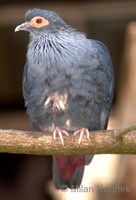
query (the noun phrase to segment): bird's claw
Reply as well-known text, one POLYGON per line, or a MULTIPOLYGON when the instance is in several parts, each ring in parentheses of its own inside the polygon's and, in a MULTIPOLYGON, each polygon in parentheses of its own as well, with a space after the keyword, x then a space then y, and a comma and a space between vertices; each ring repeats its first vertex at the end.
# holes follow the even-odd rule
POLYGON ((64 140, 62 134, 66 135, 64 136, 69 136, 68 132, 64 131, 66 130, 61 129, 58 127, 56 127, 53 132, 53 139, 56 140, 56 136, 58 135, 62 145, 64 145, 64 140))
POLYGON ((79 134, 80 135, 78 141, 78 146, 81 142, 84 134, 86 134, 86 138, 89 139, 90 135, 89 137, 90 133, 89 135, 89 130, 86 128, 82 128, 74 132, 74 136, 78 135, 79 134))

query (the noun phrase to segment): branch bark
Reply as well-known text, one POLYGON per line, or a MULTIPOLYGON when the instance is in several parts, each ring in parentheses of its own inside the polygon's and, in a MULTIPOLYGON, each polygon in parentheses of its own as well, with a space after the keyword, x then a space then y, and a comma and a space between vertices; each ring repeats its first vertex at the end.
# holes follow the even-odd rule
POLYGON ((47 155, 78 155, 101 154, 136 154, 136 126, 132 126, 130 127, 125 129, 115 130, 94 131, 90 132, 90 139, 83 138, 81 144, 77 146, 78 136, 74 137, 73 138, 72 133, 69 137, 63 136, 64 142, 64 147, 59 141, 59 140, 54 141, 52 135, 53 134, 32 131, 10 130, 4 130, 0 129, 0 152, 15 153, 24 154, 47 155))

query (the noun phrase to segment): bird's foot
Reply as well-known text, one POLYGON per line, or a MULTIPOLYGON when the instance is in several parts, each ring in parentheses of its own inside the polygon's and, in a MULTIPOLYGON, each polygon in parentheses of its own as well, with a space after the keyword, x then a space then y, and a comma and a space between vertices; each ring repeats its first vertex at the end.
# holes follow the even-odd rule
POLYGON ((86 128, 82 128, 74 132, 74 136, 75 136, 79 134, 80 135, 78 141, 78 146, 81 142, 84 134, 86 134, 87 139, 89 139, 89 130, 86 128))
POLYGON ((64 145, 64 142, 62 134, 66 135, 64 136, 69 136, 68 132, 64 131, 66 130, 61 129, 58 127, 56 127, 53 132, 53 139, 56 140, 56 138, 57 134, 59 138, 62 145, 64 145))

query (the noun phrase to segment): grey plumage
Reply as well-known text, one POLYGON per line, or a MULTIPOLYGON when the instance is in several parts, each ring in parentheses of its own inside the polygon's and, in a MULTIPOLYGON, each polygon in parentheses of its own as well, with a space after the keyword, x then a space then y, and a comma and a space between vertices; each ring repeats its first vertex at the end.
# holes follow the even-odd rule
MULTIPOLYGON (((36 129, 53 131, 56 126, 67 131, 72 132, 83 127, 87 128, 89 130, 93 130, 106 129, 109 117, 110 109, 113 97, 114 77, 112 62, 107 48, 104 44, 98 41, 87 39, 85 35, 76 31, 63 20, 54 12, 37 9, 27 11, 26 20, 30 22, 34 16, 41 16, 49 21, 49 25, 41 28, 37 28, 30 26, 26 28, 30 33, 30 42, 28 48, 27 59, 24 72, 23 91, 24 91, 25 105, 33 125, 36 129)), ((75 174, 73 183, 65 180, 63 178, 60 174, 55 164, 54 171, 56 177, 58 172, 58 177, 54 181, 57 188, 60 188, 62 183, 70 187, 70 184, 79 185, 82 179, 84 169, 81 170, 80 177, 78 175, 78 167, 75 174), (75 177, 79 179, 76 183, 75 177)), ((86 163, 88 163, 93 157, 86 156, 86 163)), ((83 164, 79 168, 84 168, 83 164)))
MULTIPOLYGON (((32 120, 34 117, 39 118, 37 111, 38 107, 44 106, 46 99, 57 91, 58 95, 62 95, 66 92, 68 93, 67 106, 69 108, 67 111, 69 116, 71 120, 71 127, 79 128, 79 126, 87 127, 91 130, 101 129, 101 119, 97 116, 101 117, 100 113, 104 112, 108 112, 106 115, 108 114, 111 103, 112 91, 112 78, 111 74, 112 72, 111 63, 107 54, 108 54, 107 49, 100 43, 96 41, 90 40, 86 40, 82 34, 79 38, 79 42, 76 35, 72 36, 72 40, 68 43, 67 38, 70 40, 68 36, 63 34, 63 39, 60 32, 57 38, 50 39, 42 36, 42 39, 38 38, 32 41, 29 46, 27 57, 27 62, 26 66, 27 75, 25 83, 26 85, 29 80, 29 86, 27 86, 27 91, 25 97, 26 101, 26 105, 33 105, 33 101, 37 107, 33 107, 30 110, 30 117, 32 111, 32 120), (68 45, 71 41, 72 45, 68 45), (30 68, 27 68, 28 64, 30 68), (35 109, 35 115, 33 114, 35 109), (106 89, 110 86, 110 88, 106 89)), ((56 125, 65 129, 64 124, 64 112, 61 117, 60 115, 61 121, 58 116, 57 119, 60 123, 56 125)), ((45 114, 49 112, 50 108, 50 104, 48 109, 42 111, 44 119, 43 123, 46 127, 46 123, 50 117, 47 117, 45 122, 45 114)), ((49 120, 51 125, 54 120, 49 120)), ((41 116, 41 110, 38 114, 41 116)), ((41 123, 41 117, 40 118, 40 122, 37 124, 41 123)))

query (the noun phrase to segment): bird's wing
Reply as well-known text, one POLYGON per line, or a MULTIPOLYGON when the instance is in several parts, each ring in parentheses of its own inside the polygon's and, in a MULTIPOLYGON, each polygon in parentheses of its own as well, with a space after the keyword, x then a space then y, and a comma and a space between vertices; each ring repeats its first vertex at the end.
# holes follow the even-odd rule
MULTIPOLYGON (((104 129, 108 128, 107 127, 110 112, 110 108, 112 103, 114 88, 114 74, 112 61, 109 53, 108 49, 102 42, 94 40, 90 40, 98 56, 98 62, 103 65, 104 66, 102 66, 106 76, 107 76, 108 80, 106 87, 107 95, 107 101, 105 107, 105 111, 103 113, 103 119, 101 124, 101 128, 104 129)), ((103 80, 104 82, 104 79, 103 80)))
MULTIPOLYGON (((107 96, 107 102, 105 106, 105 111, 104 109, 102 114, 101 121, 101 129, 107 129, 108 121, 110 112, 110 108, 112 103, 113 96, 114 84, 114 77, 113 66, 111 58, 108 50, 106 46, 102 43, 98 41, 92 40, 90 40, 91 44, 93 47, 95 51, 98 56, 97 62, 101 62, 99 63, 103 65, 103 70, 105 70, 105 71, 104 75, 108 76, 108 80, 107 84, 106 91, 108 91, 107 96)), ((92 159, 94 157, 91 155, 86 155, 85 157, 85 161, 86 165, 88 165, 92 159)))
POLYGON ((100 58, 100 62, 102 62, 105 67, 105 69, 107 73, 109 80, 109 94, 111 97, 111 101, 112 101, 114 86, 114 76, 113 65, 110 55, 108 48, 101 42, 96 40, 93 40, 93 45, 96 50, 97 51, 100 58))

